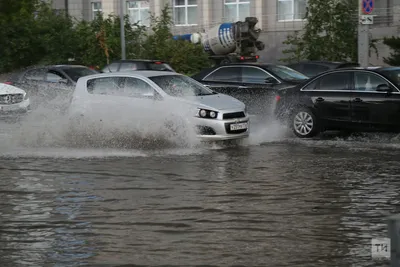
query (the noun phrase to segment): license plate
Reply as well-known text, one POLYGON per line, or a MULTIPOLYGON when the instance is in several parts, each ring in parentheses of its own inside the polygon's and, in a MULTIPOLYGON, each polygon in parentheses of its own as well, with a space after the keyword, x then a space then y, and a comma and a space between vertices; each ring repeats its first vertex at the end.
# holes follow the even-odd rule
POLYGON ((230 130, 233 131, 241 130, 246 129, 248 128, 248 124, 247 122, 245 123, 241 123, 231 124, 230 126, 230 130))

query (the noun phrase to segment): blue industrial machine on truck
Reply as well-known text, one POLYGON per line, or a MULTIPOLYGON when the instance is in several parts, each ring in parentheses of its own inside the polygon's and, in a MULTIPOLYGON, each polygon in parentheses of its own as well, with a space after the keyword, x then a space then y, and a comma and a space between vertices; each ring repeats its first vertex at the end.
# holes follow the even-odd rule
POLYGON ((247 62, 251 61, 256 62, 259 57, 256 52, 263 50, 265 47, 264 43, 258 40, 261 30, 255 27, 258 22, 258 19, 254 17, 247 17, 244 22, 240 21, 232 23, 224 23, 214 26, 206 32, 198 32, 190 34, 178 35, 172 37, 176 40, 183 39, 191 42, 195 44, 201 44, 206 52, 210 54, 210 58, 214 60, 218 64, 226 64, 247 61, 247 62))

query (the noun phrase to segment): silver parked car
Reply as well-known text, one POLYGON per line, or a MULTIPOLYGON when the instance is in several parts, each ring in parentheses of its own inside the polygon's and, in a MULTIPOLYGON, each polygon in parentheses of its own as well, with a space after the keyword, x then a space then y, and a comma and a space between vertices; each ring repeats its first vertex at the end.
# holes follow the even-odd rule
POLYGON ((173 72, 157 71, 147 71, 140 71, 97 74, 83 77, 78 80, 73 96, 69 111, 71 118, 79 120, 81 126, 83 120, 85 125, 95 123, 99 123, 106 127, 116 128, 120 129, 130 125, 141 129, 145 132, 151 129, 158 131, 159 128, 152 126, 162 126, 167 129, 171 122, 184 122, 184 126, 193 129, 196 136, 205 141, 216 141, 246 138, 249 134, 249 120, 244 103, 230 96, 214 92, 193 79, 184 75, 173 72))

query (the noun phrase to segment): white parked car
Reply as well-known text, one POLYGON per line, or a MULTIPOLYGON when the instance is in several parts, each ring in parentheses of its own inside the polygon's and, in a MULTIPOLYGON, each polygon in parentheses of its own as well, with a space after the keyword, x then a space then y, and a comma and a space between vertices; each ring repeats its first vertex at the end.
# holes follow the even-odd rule
POLYGON ((183 127, 192 129, 196 137, 206 141, 216 141, 246 138, 249 134, 249 120, 244 103, 230 96, 214 92, 193 79, 184 75, 173 72, 157 71, 146 71, 107 73, 98 74, 82 77, 78 81, 72 99, 69 111, 70 120, 74 126, 93 128, 97 126, 120 130, 125 129, 142 129, 145 133, 149 130, 158 131, 162 128, 178 130, 183 127), (185 125, 176 125, 175 129, 168 126, 177 122, 185 125))
POLYGON ((22 113, 26 113, 30 108, 30 101, 27 94, 24 90, 8 84, 0 83, 0 116, 5 115, 22 113))

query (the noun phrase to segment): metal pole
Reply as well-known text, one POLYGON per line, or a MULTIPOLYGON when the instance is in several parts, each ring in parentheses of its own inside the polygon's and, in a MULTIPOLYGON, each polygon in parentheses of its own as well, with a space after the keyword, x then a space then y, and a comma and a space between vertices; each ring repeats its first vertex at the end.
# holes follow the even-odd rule
POLYGON ((126 53, 125 36, 125 29, 124 12, 124 4, 125 0, 120 0, 120 29, 121 47, 121 59, 124 60, 126 59, 126 53))
POLYGON ((358 8, 359 13, 358 18, 358 63, 359 63, 361 67, 367 67, 369 64, 369 26, 370 25, 361 23, 361 16, 364 15, 362 10, 363 0, 359 0, 358 3, 359 7, 358 8))

